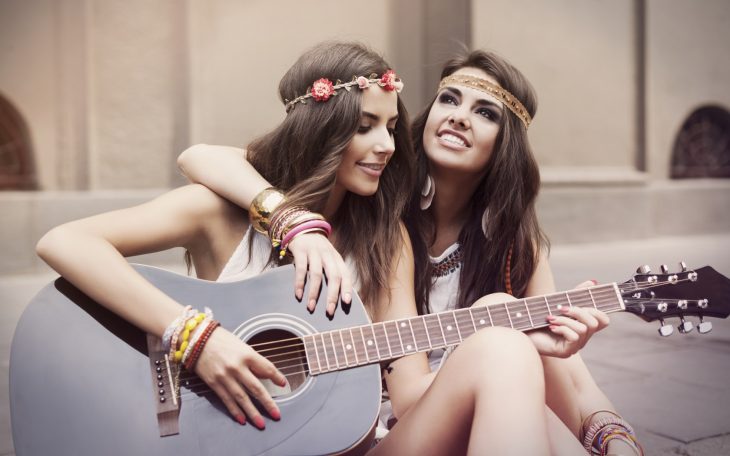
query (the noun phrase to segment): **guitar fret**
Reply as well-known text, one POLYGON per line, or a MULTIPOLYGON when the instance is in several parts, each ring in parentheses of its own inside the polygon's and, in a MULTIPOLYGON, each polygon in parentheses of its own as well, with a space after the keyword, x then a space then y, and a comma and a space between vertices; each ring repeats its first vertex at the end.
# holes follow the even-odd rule
POLYGON ((354 354, 355 358, 355 365, 360 365, 360 361, 359 360, 357 347, 352 333, 352 328, 348 328, 349 337, 350 343, 352 346, 352 350, 354 354))
POLYGON ((436 314, 440 330, 443 340, 443 345, 447 347, 448 343, 444 332, 443 325, 441 318, 439 313, 436 314))
POLYGON ((413 329, 412 323, 410 318, 406 321, 408 321, 408 326, 409 326, 412 339, 414 347, 414 350, 417 352, 419 350, 417 338, 413 329))
POLYGON ((319 373, 321 369, 318 356, 316 352, 316 344, 312 336, 306 336, 302 339, 304 339, 305 347, 307 358, 308 363, 310 367, 310 373, 315 374, 319 373), (316 360, 316 368, 312 370, 312 365, 316 360), (310 355, 313 351, 314 356, 310 355), (312 348, 309 348, 311 344, 312 348))
POLYGON ((360 329, 361 338, 363 343, 363 347, 365 354, 367 363, 371 362, 370 361, 370 357, 368 352, 367 345, 364 334, 362 325, 359 329, 360 329))
POLYGON ((384 328, 389 347, 391 351, 391 356, 395 357, 399 357, 403 355, 403 349, 402 342, 400 342, 400 335, 395 322, 384 322, 384 328), (395 327, 395 331, 393 331, 393 327, 395 327))
POLYGON ((432 332, 431 328, 440 328, 440 323, 439 319, 438 314, 431 314, 423 316, 423 318, 426 323, 428 333, 433 335, 433 339, 431 339, 431 349, 445 346, 445 340, 442 333, 440 341, 439 340, 439 333, 435 331, 432 332))
POLYGON ((491 321, 491 317, 489 317, 489 315, 488 308, 484 306, 479 306, 474 308, 470 308, 470 309, 473 313, 477 314, 477 319, 478 322, 481 327, 492 326, 491 321), (487 315, 488 320, 489 318, 489 325, 487 324, 487 320, 483 317, 485 316, 479 317, 478 315, 480 312, 488 314, 487 315))
POLYGON ((334 354, 335 362, 337 369, 339 369, 340 365, 337 354, 336 346, 333 335, 333 330, 329 332, 330 336, 330 339, 332 343, 331 347, 334 354))
POLYGON ((454 326, 456 326, 456 321, 454 317, 453 311, 449 312, 444 312, 442 318, 446 323, 446 332, 447 336, 446 341, 447 345, 453 345, 462 341, 460 337, 457 326, 457 331, 455 334, 453 331, 454 326), (449 319, 451 319, 452 323, 449 323, 449 319))
POLYGON ((490 325, 493 326, 494 326, 494 322, 493 322, 490 310, 488 306, 485 307, 490 321, 490 325))
POLYGON ((415 340, 415 336, 413 333, 412 328, 410 328, 410 318, 405 320, 401 320, 397 322, 397 326, 399 329, 399 336, 404 353, 413 353, 417 351, 417 345, 415 340))
POLYGON ((525 299, 522 300, 522 301, 527 313, 528 318, 530 322, 530 326, 533 327, 535 326, 533 322, 531 314, 529 308, 527 304, 527 300, 525 299))
POLYGON ((509 321, 511 327, 514 328, 514 324, 513 324, 509 309, 507 304, 506 302, 502 305, 504 305, 509 321))
POLYGON ((597 309, 599 308, 596 305, 595 300, 592 293, 591 288, 587 289, 588 292, 594 308, 597 309))
POLYGON ((324 333, 320 333, 320 337, 323 349, 323 352, 324 356, 327 366, 327 371, 330 371, 330 367, 329 356, 328 356, 326 344, 324 338, 324 333))
POLYGON ((552 312, 550 308, 549 302, 546 295, 545 297, 544 295, 544 300, 546 308, 547 308, 549 316, 550 315, 552 315, 552 312))
POLYGON ((347 354, 348 349, 347 348, 342 335, 342 329, 338 331, 340 337, 341 345, 342 346, 345 359, 345 366, 348 367, 350 366, 347 354))
POLYGON ((371 339, 368 340, 368 351, 375 350, 375 357, 377 361, 382 359, 379 348, 379 342, 377 336, 375 332, 375 325, 372 325, 367 328, 370 330, 370 335, 371 339))
POLYGON ((455 313, 457 324, 460 330, 460 334, 462 337, 462 341, 470 336, 476 332, 476 330, 473 326, 473 320, 470 315, 470 311, 467 307, 467 309, 458 309, 455 313))
POLYGON ((573 305, 572 303, 568 292, 565 292, 565 295, 567 299, 568 303, 571 308, 573 307, 573 305))
POLYGON ((405 345, 403 342, 402 336, 401 335, 400 328, 403 324, 401 321, 400 325, 398 322, 394 322, 394 326, 396 327, 396 331, 398 336, 398 338, 400 345, 401 350, 405 353, 405 345))
POLYGON ((477 332, 477 328, 474 319, 474 317, 471 306, 470 308, 468 308, 468 309, 471 320, 472 325, 475 333, 477 332))
POLYGON ((433 349, 433 344, 432 344, 428 328, 426 323, 426 319, 427 318, 423 317, 419 319, 422 322, 426 336, 429 347, 429 349, 433 349))

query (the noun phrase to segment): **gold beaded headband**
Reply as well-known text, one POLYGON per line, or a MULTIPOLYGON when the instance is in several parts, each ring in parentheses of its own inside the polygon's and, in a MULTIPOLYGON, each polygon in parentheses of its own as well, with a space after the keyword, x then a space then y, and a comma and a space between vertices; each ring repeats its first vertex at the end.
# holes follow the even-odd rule
POLYGON ((368 77, 362 76, 356 76, 349 82, 343 83, 338 79, 334 85, 328 78, 322 78, 314 82, 311 87, 307 89, 307 93, 297 97, 292 100, 285 100, 285 109, 287 113, 291 110, 296 103, 306 104, 306 98, 312 98, 318 102, 325 102, 332 96, 338 96, 337 90, 344 88, 348 93, 355 86, 362 90, 366 89, 372 84, 376 84, 387 91, 395 91, 400 93, 403 87, 403 83, 393 70, 388 70, 381 77, 374 73, 368 77))
POLYGON ((469 87, 491 95, 497 98, 522 121, 527 129, 532 121, 530 114, 520 101, 508 91, 497 85, 483 78, 466 75, 451 75, 442 79, 439 85, 439 91, 450 84, 455 84, 469 87))

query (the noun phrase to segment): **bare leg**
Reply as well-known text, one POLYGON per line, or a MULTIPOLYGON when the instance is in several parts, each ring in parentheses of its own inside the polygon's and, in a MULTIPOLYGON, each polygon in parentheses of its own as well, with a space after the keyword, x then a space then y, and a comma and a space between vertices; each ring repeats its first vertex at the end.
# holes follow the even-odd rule
POLYGON ((586 451, 573 433, 547 405, 545 408, 550 446, 550 454, 557 456, 566 456, 571 455, 582 456, 586 456, 586 451))
POLYGON ((450 454, 546 455, 550 452, 545 404, 542 364, 532 342, 520 332, 504 328, 488 328, 470 337, 451 355, 421 399, 403 416, 383 441, 371 451, 372 455, 384 454, 415 455, 421 456, 450 454))

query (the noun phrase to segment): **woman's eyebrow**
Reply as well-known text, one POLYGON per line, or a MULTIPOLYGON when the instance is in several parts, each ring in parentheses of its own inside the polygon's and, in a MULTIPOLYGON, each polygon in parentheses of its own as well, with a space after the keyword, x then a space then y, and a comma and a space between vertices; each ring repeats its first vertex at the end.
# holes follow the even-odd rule
MULTIPOLYGON (((493 106, 501 110, 502 106, 500 102, 485 98, 481 98, 477 100, 476 104, 493 106)), ((443 89, 454 93, 457 97, 463 97, 462 91, 455 87, 451 86, 448 86, 443 89)))

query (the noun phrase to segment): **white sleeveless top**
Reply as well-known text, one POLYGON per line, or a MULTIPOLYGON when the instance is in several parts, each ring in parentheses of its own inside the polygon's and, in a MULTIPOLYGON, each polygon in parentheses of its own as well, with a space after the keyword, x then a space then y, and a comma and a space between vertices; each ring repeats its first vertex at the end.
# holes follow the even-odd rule
POLYGON ((219 282, 230 282, 237 281, 253 277, 261 273, 265 270, 273 268, 273 264, 266 266, 270 256, 271 246, 269 239, 261 233, 256 232, 253 239, 253 254, 249 259, 249 237, 252 227, 249 226, 235 250, 224 267, 216 281, 219 282))
MULTIPOLYGON (((459 286, 461 263, 461 253, 460 244, 457 242, 446 248, 442 254, 437 257, 429 257, 434 269, 434 281, 429 295, 430 313, 437 313, 456 309, 459 286)), ((428 353, 429 362, 432 372, 441 367, 446 358, 452 349, 436 349, 428 353)))

